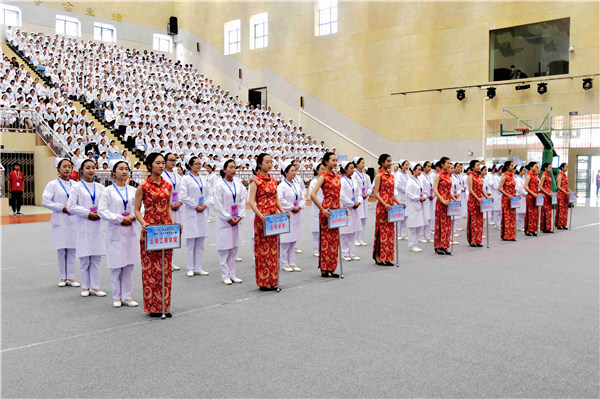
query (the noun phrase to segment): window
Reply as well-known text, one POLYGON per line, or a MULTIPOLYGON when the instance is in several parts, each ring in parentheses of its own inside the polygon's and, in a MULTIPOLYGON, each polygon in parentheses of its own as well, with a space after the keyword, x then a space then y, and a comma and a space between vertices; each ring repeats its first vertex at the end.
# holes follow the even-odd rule
POLYGON ((56 34, 66 35, 80 37, 81 35, 81 27, 79 20, 69 17, 61 15, 56 15, 56 34))
POLYGON ((490 81, 497 81, 540 76, 569 74, 570 18, 555 20, 535 23, 490 31, 490 43, 489 48, 490 54, 489 77, 490 81))
POLYGON ((112 25, 100 23, 94 23, 94 40, 109 42, 116 42, 116 28, 112 25))
POLYGON ((8 26, 22 26, 21 19, 21 12, 19 8, 13 6, 1 4, 0 7, 0 24, 8 26))
POLYGON ((163 52, 172 52, 172 48, 173 44, 172 39, 170 36, 158 34, 154 34, 153 37, 153 50, 155 50, 163 52))
POLYGON ((241 24, 239 19, 225 23, 224 28, 224 54, 227 55, 238 53, 242 50, 240 45, 241 39, 241 24))
POLYGON ((268 14, 267 12, 251 16, 250 21, 250 49, 258 49, 263 48, 268 46, 268 14))
POLYGON ((317 20, 317 24, 318 28, 317 33, 318 36, 333 34, 337 32, 337 0, 319 0, 318 3, 317 20))

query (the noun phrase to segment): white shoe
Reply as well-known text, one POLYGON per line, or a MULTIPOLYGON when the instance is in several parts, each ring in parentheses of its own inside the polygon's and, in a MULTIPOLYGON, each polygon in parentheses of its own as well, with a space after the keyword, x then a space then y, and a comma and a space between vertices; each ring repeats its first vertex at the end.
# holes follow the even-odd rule
POLYGON ((92 290, 89 291, 90 295, 101 297, 107 296, 106 295, 106 293, 100 290, 97 291, 92 289, 92 290))
POLYGON ((453 235, 454 237, 458 237, 461 235, 458 233, 454 233, 453 235))
POLYGON ((118 308, 120 308, 122 306, 122 302, 120 301, 113 301, 113 307, 118 308))
POLYGON ((213 223, 215 221, 211 218, 210 218, 206 221, 209 223, 213 223))
POLYGON ((493 222, 488 222, 488 225, 493 226, 496 224, 493 222))
POLYGON ((282 267, 281 269, 284 271, 289 272, 293 272, 293 268, 288 266, 289 267, 282 267))
POLYGON ((360 242, 356 241, 354 245, 357 246, 361 246, 362 244, 360 242))
POLYGON ((302 269, 296 266, 295 266, 291 268, 294 270, 292 271, 296 272, 300 272, 302 269))
POLYGON ((90 295, 89 291, 85 291, 85 290, 81 292, 81 296, 84 297, 88 297, 90 295))
POLYGON ((406 236, 402 236, 401 239, 404 240, 408 240, 408 237, 406 236))
POLYGON ((397 239, 398 240, 402 240, 402 237, 398 236, 397 239))
POLYGON ((230 285, 232 284, 232 280, 228 278, 227 278, 223 280, 223 283, 226 285, 230 285))
POLYGON ((424 251, 422 249, 417 247, 412 247, 414 248, 410 248, 410 251, 415 252, 420 252, 424 251))
POLYGON ((353 260, 349 257, 344 256, 344 257, 341 258, 345 261, 349 261, 353 260))
POLYGON ((242 283, 243 280, 234 276, 235 277, 231 277, 230 280, 234 283, 242 283))
POLYGON ((189 277, 193 277, 194 275, 194 271, 192 270, 188 270, 187 272, 187 276, 189 277))
POLYGON ((237 262, 241 262, 243 259, 240 257, 235 257, 235 261, 237 262))
POLYGON ((61 281, 58 283, 58 287, 65 287, 66 285, 66 281, 61 281))
POLYGON ((319 257, 319 252, 316 252, 312 254, 314 255, 312 256, 319 257))
POLYGON ((369 245, 365 242, 363 241, 362 241, 361 240, 360 245, 365 246, 369 245))
POLYGON ((456 241, 453 241, 452 243, 453 245, 457 245, 460 243, 456 241))
POLYGON ((172 265, 172 269, 173 271, 177 271, 180 270, 180 267, 173 264, 172 265))
POLYGON ((359 261, 360 259, 360 257, 356 256, 352 256, 351 259, 353 261, 359 261))
POLYGON ((421 243, 426 243, 429 242, 425 239, 419 239, 418 241, 421 243))
POLYGON ((295 253, 302 253, 304 252, 300 249, 295 249, 295 253))
POLYGON ((433 243, 434 241, 434 239, 428 239, 427 242, 429 243, 433 243))
POLYGON ((193 273, 195 275, 206 276, 210 275, 208 274, 210 273, 203 270, 194 270, 193 273))
POLYGON ((463 231, 465 229, 461 227, 457 227, 458 232, 459 231, 463 231))
POLYGON ((75 281, 71 281, 67 280, 66 283, 68 285, 72 287, 80 287, 80 283, 79 283, 75 281))
POLYGON ((524 231, 524 229, 520 228, 518 229, 516 230, 518 231, 524 231))
POLYGON ((501 228, 497 226, 494 228, 497 230, 501 230, 501 228))
POLYGON ((487 237, 484 235, 482 235, 482 238, 485 239, 487 237))
POLYGON ((122 301, 123 306, 124 305, 130 307, 137 307, 138 305, 138 303, 137 302, 132 300, 133 299, 128 299, 130 300, 122 301))

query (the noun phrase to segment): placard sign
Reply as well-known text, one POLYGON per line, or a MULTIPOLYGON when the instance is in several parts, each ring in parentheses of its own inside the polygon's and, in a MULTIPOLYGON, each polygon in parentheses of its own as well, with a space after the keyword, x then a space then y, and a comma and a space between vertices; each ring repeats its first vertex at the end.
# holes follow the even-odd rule
POLYGON ((511 200, 511 209, 519 208, 521 203, 521 197, 517 196, 513 196, 511 200))
POLYGON ((265 236, 272 236, 281 234, 285 234, 290 232, 290 219, 286 213, 282 213, 280 214, 275 214, 266 216, 266 220, 264 223, 264 230, 265 236))
POLYGON ((450 216, 460 216, 460 214, 461 202, 457 201, 451 201, 448 206, 448 210, 447 215, 450 216))
POLYGON ((557 194, 555 193, 552 194, 551 204, 553 205, 557 204, 557 194))
POLYGON ((170 224, 166 225, 149 225, 147 228, 145 247, 146 251, 162 250, 180 248, 181 246, 181 225, 177 224, 170 224))
POLYGON ((536 206, 543 206, 544 204, 544 197, 541 193, 540 196, 539 194, 536 200, 536 206))
POLYGON ((348 226, 348 222, 347 209, 343 208, 339 209, 329 210, 331 217, 329 220, 328 228, 331 229, 348 226))
POLYGON ((481 203, 481 212, 483 213, 488 212, 492 212, 493 210, 493 199, 489 199, 485 198, 487 199, 483 199, 481 203))
POLYGON ((388 222, 395 222, 405 220, 405 207, 402 205, 397 205, 395 206, 391 206, 389 211, 388 214, 388 222))
POLYGON ((569 198, 569 203, 576 203, 577 199, 577 194, 575 193, 570 193, 569 198))

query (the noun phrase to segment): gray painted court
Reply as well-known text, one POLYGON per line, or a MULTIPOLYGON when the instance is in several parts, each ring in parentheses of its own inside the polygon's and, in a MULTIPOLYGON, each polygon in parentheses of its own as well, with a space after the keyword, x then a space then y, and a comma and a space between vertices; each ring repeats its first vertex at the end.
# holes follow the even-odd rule
MULTIPOLYGON (((238 276, 245 280, 242 285, 225 286, 221 283, 213 236, 207 242, 205 264, 211 276, 188 278, 183 270, 174 273, 172 320, 149 319, 141 308, 111 308, 109 273, 104 265, 101 286, 109 296, 82 298, 77 288, 58 288, 56 256, 50 247, 49 223, 2 226, 2 397, 599 397, 599 208, 577 207, 572 230, 530 239, 519 232, 517 243, 502 243, 497 230, 491 230, 491 249, 468 248, 463 230, 453 256, 434 255, 431 244, 421 244, 427 250, 417 255, 408 251, 406 241, 401 241, 401 267, 376 267, 370 257, 372 246, 357 248, 361 261, 345 263, 344 281, 320 278, 307 231, 297 261, 303 272, 281 274, 282 293, 260 292, 255 286, 249 241, 240 253, 244 260, 238 264, 238 276)), ((134 299, 142 303, 140 267, 135 265, 134 299)), ((372 209, 366 236, 371 246, 374 221, 372 209)), ((176 263, 184 267, 185 255, 182 249, 176 253, 176 263)), ((245 239, 250 237, 251 219, 245 221, 245 239)))

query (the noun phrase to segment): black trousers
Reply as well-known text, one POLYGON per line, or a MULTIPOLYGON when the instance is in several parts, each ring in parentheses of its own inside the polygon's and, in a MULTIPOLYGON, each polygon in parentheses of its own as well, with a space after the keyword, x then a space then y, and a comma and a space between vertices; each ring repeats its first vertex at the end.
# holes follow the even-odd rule
POLYGON ((13 212, 20 212, 22 204, 23 204, 23 191, 11 191, 11 197, 10 199, 11 205, 13 212))

